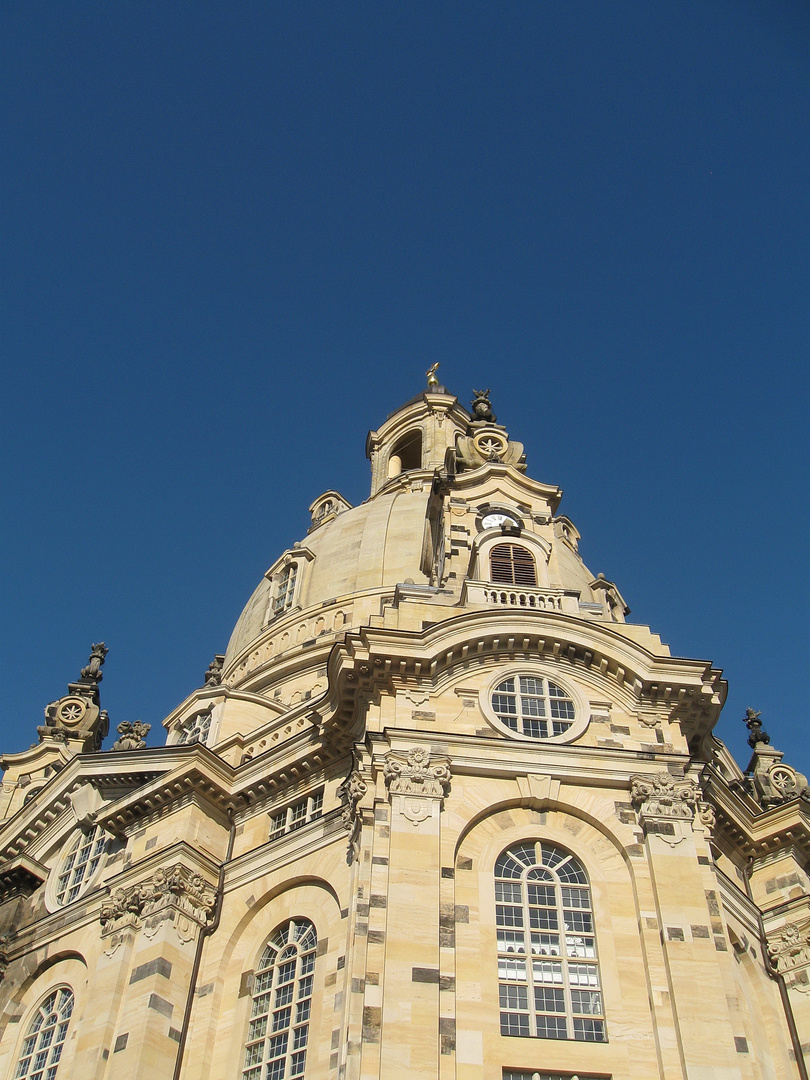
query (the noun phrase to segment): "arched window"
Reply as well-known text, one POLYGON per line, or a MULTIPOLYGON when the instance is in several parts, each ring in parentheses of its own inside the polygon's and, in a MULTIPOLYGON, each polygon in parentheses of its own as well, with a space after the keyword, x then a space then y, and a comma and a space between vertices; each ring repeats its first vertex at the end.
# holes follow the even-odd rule
POLYGON ((212 710, 208 709, 189 718, 184 722, 180 730, 179 744, 206 743, 210 730, 212 718, 212 710))
POLYGON ((99 865, 105 850, 107 836, 101 826, 96 826, 88 832, 80 831, 64 856, 56 884, 56 902, 61 906, 68 904, 78 898, 88 887, 99 865))
POLYGON ((313 976, 317 938, 314 926, 308 920, 294 919, 280 926, 270 938, 255 972, 251 1014, 246 1045, 243 1080, 280 1080, 302 1077, 304 1073, 313 987, 313 976))
POLYGON ((490 553, 491 582, 513 585, 532 586, 537 584, 536 566, 532 554, 525 548, 519 545, 503 543, 494 546, 490 553))
POLYGON ((584 869, 570 853, 557 846, 540 842, 525 842, 505 850, 495 865, 495 885, 501 1034, 600 1042, 607 1041, 589 885, 584 869))
POLYGON ((74 993, 67 987, 60 987, 50 993, 40 1004, 28 1029, 14 1076, 14 1080, 55 1080, 71 1017, 74 1003, 74 993))
POLYGON ((297 571, 297 566, 296 562, 290 562, 283 570, 279 576, 275 595, 273 602, 273 612, 275 616, 279 616, 291 608, 293 604, 297 571))

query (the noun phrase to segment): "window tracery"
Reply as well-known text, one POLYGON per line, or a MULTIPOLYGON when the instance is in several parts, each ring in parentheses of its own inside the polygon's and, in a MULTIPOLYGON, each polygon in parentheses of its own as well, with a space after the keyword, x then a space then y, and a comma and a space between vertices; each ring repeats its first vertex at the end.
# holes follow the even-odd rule
POLYGON ((55 892, 56 903, 60 906, 67 905, 79 897, 89 886, 101 861, 106 845, 107 837, 100 825, 87 832, 80 831, 64 856, 57 878, 55 892))
POLYGON ((552 680, 536 675, 514 675, 500 682, 493 690, 491 700, 493 712, 504 725, 516 733, 539 739, 546 739, 565 734, 574 724, 576 713, 574 702, 569 693, 552 680))
POLYGON ((14 1080, 55 1080, 66 1038, 74 1003, 74 995, 69 987, 64 986, 51 991, 38 1007, 27 1031, 14 1075, 14 1080))
POLYGON ((243 1080, 293 1080, 304 1075, 312 1000, 317 937, 313 923, 303 919, 291 919, 276 930, 265 948, 256 970, 242 1076, 243 1080))
POLYGON ((525 842, 510 848, 499 857, 495 869, 495 890, 501 1034, 597 1042, 607 1041, 590 890, 585 870, 572 854, 557 846, 541 842, 525 842))
POLYGON ((192 716, 184 722, 180 730, 179 744, 206 743, 210 731, 212 719, 212 711, 209 709, 192 716))

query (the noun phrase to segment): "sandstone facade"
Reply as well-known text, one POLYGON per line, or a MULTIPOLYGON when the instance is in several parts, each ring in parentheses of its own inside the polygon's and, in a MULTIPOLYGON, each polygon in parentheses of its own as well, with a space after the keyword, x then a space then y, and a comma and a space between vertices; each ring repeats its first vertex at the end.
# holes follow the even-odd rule
POLYGON ((558 511, 562 491, 529 478, 522 449, 496 421, 486 393, 477 394, 470 414, 436 380, 368 436, 372 497, 356 508, 332 490, 312 502, 312 529, 270 566, 201 686, 165 720, 166 746, 146 746, 147 725, 122 725, 112 750, 100 749, 109 724, 98 699, 105 649, 100 644, 65 697, 49 706, 34 749, 5 756, 0 808, 0 1004, 0 1077, 165 1080, 405 1080, 524 1080, 575 1076, 638 1080, 788 1080, 806 1076, 803 1051, 810 1048, 810 921, 806 779, 784 762, 751 712, 752 765, 744 772, 712 733, 727 692, 720 672, 707 662, 674 657, 651 629, 633 623, 617 586, 583 566, 576 527, 558 511))

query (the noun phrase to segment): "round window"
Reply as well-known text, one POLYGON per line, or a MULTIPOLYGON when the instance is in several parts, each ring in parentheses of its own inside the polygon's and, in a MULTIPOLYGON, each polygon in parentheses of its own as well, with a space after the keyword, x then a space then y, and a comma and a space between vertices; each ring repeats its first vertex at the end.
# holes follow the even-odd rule
POLYGON ((482 698, 482 704, 489 719, 518 738, 567 742, 579 736, 587 725, 590 712, 582 696, 541 673, 532 673, 519 670, 500 674, 490 685, 489 691, 482 698))

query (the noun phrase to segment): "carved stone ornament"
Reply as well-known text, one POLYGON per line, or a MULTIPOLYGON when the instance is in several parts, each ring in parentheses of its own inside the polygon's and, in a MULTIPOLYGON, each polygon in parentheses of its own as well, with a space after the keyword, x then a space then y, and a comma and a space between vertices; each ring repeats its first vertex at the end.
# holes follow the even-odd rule
POLYGON ((711 833, 716 824, 716 813, 714 808, 710 803, 700 800, 697 804, 697 816, 700 823, 703 827, 705 831, 711 833))
POLYGON ((768 936, 767 943, 769 956, 774 967, 781 973, 806 965, 810 962, 810 923, 800 924, 788 922, 777 932, 768 936))
MULTIPOLYGON (((168 917, 171 910, 186 923, 191 922, 199 926, 205 925, 213 915, 216 899, 215 891, 202 876, 179 863, 169 868, 160 868, 146 881, 115 890, 99 911, 103 937, 129 926, 137 930, 148 920, 162 921, 158 916, 168 917)), ((179 925, 177 931, 183 935, 179 925)))
POLYGON ((693 780, 673 777, 667 770, 653 774, 636 774, 631 777, 631 799, 638 811, 642 823, 651 819, 675 819, 692 821, 698 800, 698 790, 693 780))
POLYGON ((806 777, 781 760, 782 754, 758 743, 754 751, 755 765, 752 778, 755 795, 765 810, 804 796, 808 791, 808 782, 806 777))
POLYGON ((152 726, 138 721, 131 722, 126 721, 116 726, 120 737, 113 743, 112 751, 127 751, 141 749, 146 747, 146 737, 152 726))
POLYGON ((109 650, 103 642, 91 645, 91 654, 87 665, 81 669, 80 678, 81 682, 99 683, 103 677, 101 669, 105 661, 106 656, 109 650))
POLYGON ((5 975, 9 963, 7 950, 9 943, 9 938, 6 936, 0 935, 0 981, 2 981, 5 975))
POLYGON ((368 791, 368 785, 355 768, 338 788, 337 794, 344 802, 341 818, 344 827, 348 834, 348 842, 347 861, 350 865, 359 856, 359 841, 362 822, 357 806, 368 791))
POLYGON ((222 672, 225 658, 224 654, 217 654, 209 665, 204 676, 204 685, 209 686, 220 685, 222 672))
POLYGON ((448 757, 431 757, 430 751, 423 747, 416 747, 406 754, 394 750, 385 756, 384 777, 395 807, 415 826, 433 816, 435 811, 441 804, 450 784, 451 776, 448 757))

